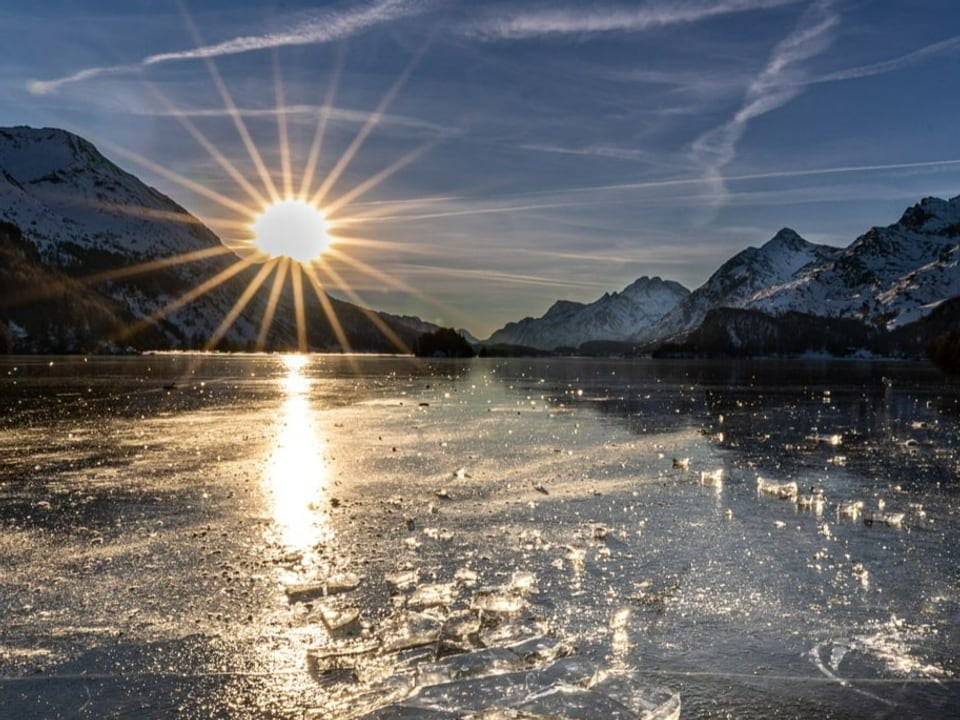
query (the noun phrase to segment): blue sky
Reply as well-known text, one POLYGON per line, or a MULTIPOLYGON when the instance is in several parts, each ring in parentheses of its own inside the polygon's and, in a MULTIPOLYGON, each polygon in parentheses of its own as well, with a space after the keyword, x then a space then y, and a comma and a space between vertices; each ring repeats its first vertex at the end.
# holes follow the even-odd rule
POLYGON ((950 0, 722 0, 567 2, 392 0, 317 2, 6 1, 0 11, 5 40, 0 65, 0 125, 60 126, 90 138, 111 159, 174 198, 224 237, 237 239, 239 212, 218 197, 252 208, 269 181, 279 190, 301 188, 319 126, 324 130, 310 182, 311 192, 327 185, 322 205, 347 196, 335 215, 352 218, 340 260, 330 260, 340 278, 370 306, 470 329, 481 338, 508 321, 543 313, 556 298, 590 301, 643 275, 659 275, 695 288, 729 256, 790 226, 811 241, 845 246, 872 225, 893 223, 905 207, 928 195, 951 197, 960 193, 960 4, 950 0))

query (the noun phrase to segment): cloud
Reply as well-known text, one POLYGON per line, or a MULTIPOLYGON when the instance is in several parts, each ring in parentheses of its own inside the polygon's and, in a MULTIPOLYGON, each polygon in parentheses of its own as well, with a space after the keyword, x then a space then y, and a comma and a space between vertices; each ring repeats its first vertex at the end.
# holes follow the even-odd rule
POLYGON ((181 51, 149 55, 136 63, 130 64, 87 68, 61 78, 31 81, 27 87, 34 95, 54 92, 66 85, 105 75, 130 73, 159 64, 211 58, 290 46, 320 44, 339 40, 360 32, 370 27, 421 13, 426 7, 426 0, 378 0, 341 12, 327 11, 313 14, 281 31, 236 37, 226 41, 181 51))
MULTIPOLYGON (((279 116, 305 116, 311 123, 315 123, 317 117, 325 111, 330 120, 352 124, 363 124, 369 122, 374 113, 369 111, 361 111, 335 107, 327 107, 309 104, 296 104, 281 107, 249 108, 236 107, 236 113, 245 118, 267 118, 279 116)), ((232 110, 225 108, 200 108, 184 110, 152 110, 139 107, 131 109, 132 113, 140 115, 203 118, 233 117, 232 110)), ((402 127, 448 133, 453 133, 455 129, 413 117, 385 113, 377 117, 378 123, 402 127)))
POLYGON ((960 34, 947 39, 924 47, 893 59, 833 72, 811 79, 809 83, 822 83, 855 79, 897 71, 903 68, 923 61, 931 57, 952 52, 960 51, 960 34))
POLYGON ((637 32, 659 27, 696 22, 718 16, 748 11, 772 8, 794 3, 799 0, 715 0, 711 2, 665 2, 649 3, 640 7, 572 8, 523 11, 485 19, 470 26, 466 33, 488 40, 514 40, 556 35, 619 32, 637 32))
POLYGON ((722 170, 735 159, 737 146, 751 120, 777 109, 801 94, 804 89, 805 72, 802 63, 826 50, 831 44, 834 30, 839 23, 839 15, 834 11, 833 0, 817 0, 803 13, 794 30, 775 46, 765 67, 750 84, 740 108, 729 121, 703 134, 694 141, 691 152, 692 158, 702 169, 703 180, 711 187, 714 207, 722 205, 726 199, 726 185, 722 170))
POLYGON ((603 145, 593 145, 581 147, 568 147, 539 143, 518 144, 518 149, 536 152, 555 154, 593 157, 629 161, 652 162, 653 158, 651 153, 645 150, 629 148, 625 148, 603 145))
POLYGON ((607 282, 602 280, 588 281, 573 279, 560 279, 556 277, 498 271, 494 270, 466 268, 461 267, 457 268, 445 264, 441 266, 405 263, 397 266, 397 270, 407 275, 441 275, 446 278, 472 279, 481 281, 522 285, 542 286, 556 288, 578 289, 582 288, 595 289, 604 289, 608 287, 607 282))

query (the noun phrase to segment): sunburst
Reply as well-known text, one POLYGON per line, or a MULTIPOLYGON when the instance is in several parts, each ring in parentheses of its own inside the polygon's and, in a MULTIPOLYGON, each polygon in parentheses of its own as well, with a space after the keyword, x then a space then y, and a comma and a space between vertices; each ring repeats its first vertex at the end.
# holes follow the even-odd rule
MULTIPOLYGON (((415 52, 337 160, 325 168, 320 154, 345 65, 344 45, 340 48, 301 170, 297 172, 287 127, 285 92, 277 53, 272 56, 280 166, 271 172, 212 57, 203 58, 211 80, 255 170, 255 179, 251 179, 181 110, 155 85, 148 83, 149 91, 237 186, 241 199, 199 182, 131 150, 101 139, 101 145, 228 212, 227 217, 206 218, 207 224, 226 232, 225 246, 206 249, 89 276, 80 280, 90 284, 120 279, 233 251, 238 259, 124 331, 124 337, 130 337, 148 325, 154 324, 252 267, 260 266, 203 347, 214 350, 260 291, 268 292, 255 345, 257 350, 265 349, 287 280, 292 291, 298 350, 309 351, 307 305, 304 295, 305 284, 312 291, 341 349, 352 351, 347 334, 327 293, 328 285, 345 294, 400 353, 410 353, 410 349, 335 268, 331 261, 374 279, 383 287, 414 295, 446 313, 450 308, 351 255, 353 248, 389 246, 388 241, 337 234, 337 229, 378 221, 378 212, 351 215, 348 208, 357 201, 450 136, 442 130, 368 178, 336 194, 336 190, 347 168, 379 126, 387 110, 412 75, 432 41, 432 36, 415 52)), ((203 41, 191 18, 184 18, 198 47, 203 41)), ((140 213, 140 208, 128 208, 125 212, 140 213)), ((196 222, 179 216, 182 222, 196 222)))
POLYGON ((259 214, 252 225, 253 237, 252 242, 258 250, 272 257, 287 257, 300 263, 310 263, 319 259, 330 246, 333 238, 331 233, 332 229, 322 210, 309 202, 295 199, 284 199, 270 205, 259 214))

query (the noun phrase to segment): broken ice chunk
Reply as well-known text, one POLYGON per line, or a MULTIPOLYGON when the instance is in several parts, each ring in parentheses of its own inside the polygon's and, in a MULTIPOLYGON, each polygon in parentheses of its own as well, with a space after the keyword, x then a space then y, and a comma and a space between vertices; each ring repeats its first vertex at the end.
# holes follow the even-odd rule
POLYGON ((837 506, 837 516, 843 518, 855 518, 859 516, 863 508, 864 503, 860 500, 839 503, 837 506))
POLYGON ((330 606, 324 604, 320 604, 317 609, 319 615, 327 630, 331 632, 335 632, 347 629, 355 623, 358 619, 360 614, 358 609, 353 607, 343 608, 338 608, 330 606))
POLYGON ((381 650, 385 652, 392 652, 434 644, 439 640, 442 624, 441 619, 435 614, 428 612, 418 612, 406 611, 393 616, 384 630, 382 637, 381 650))
POLYGON ((494 588, 484 588, 476 591, 473 596, 470 605, 472 609, 495 614, 509 615, 518 613, 525 608, 526 603, 522 596, 513 590, 500 587, 494 588))
POLYGON ((865 512, 863 518, 864 524, 871 526, 875 524, 880 524, 895 527, 901 527, 904 519, 904 513, 869 512, 865 512))
POLYGON ((455 580, 463 584, 470 585, 475 584, 478 578, 478 574, 474 571, 468 568, 459 568, 455 574, 455 580))
POLYGON ((421 665, 418 669, 421 684, 430 685, 473 677, 511 672, 521 669, 524 665, 522 658, 510 651, 503 648, 488 648, 454 655, 435 663, 421 665))
POLYGON ((757 481, 757 487, 758 493, 769 495, 782 499, 791 500, 795 500, 797 496, 798 490, 797 483, 794 481, 780 483, 768 480, 758 476, 757 481))
POLYGON ((293 583, 286 586, 285 591, 290 602, 301 602, 318 597, 346 592, 356 589, 361 582, 361 578, 355 574, 347 572, 335 575, 321 581, 316 581, 293 583))
POLYGON ((522 595, 527 595, 534 594, 538 592, 536 576, 532 573, 527 571, 515 571, 512 576, 510 586, 511 590, 522 595))
POLYGON ((419 578, 419 571, 415 568, 413 569, 401 570, 391 573, 386 574, 384 578, 388 584, 399 590, 405 589, 411 587, 416 584, 419 578))
POLYGON ((719 487, 722 486, 723 474, 723 468, 719 468, 709 471, 701 471, 700 476, 700 481, 701 485, 707 485, 719 487))
POLYGON ((434 584, 425 584, 417 587, 408 602, 409 608, 424 609, 439 606, 449 606, 454 603, 459 592, 458 586, 454 583, 438 583, 434 584))

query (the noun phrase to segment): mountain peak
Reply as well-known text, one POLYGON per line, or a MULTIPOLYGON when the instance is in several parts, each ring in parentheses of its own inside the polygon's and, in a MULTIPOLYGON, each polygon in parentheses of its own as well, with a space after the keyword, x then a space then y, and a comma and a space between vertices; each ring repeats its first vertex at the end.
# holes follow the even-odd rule
POLYGON ((785 227, 780 230, 768 241, 763 246, 764 249, 785 249, 793 251, 806 249, 809 244, 806 240, 795 231, 789 227, 785 227))
POLYGON ((673 309, 690 291, 678 283, 644 276, 638 279, 619 292, 608 292, 593 302, 588 304, 558 299, 541 318, 528 317, 516 323, 511 323, 493 333, 486 342, 522 345, 548 350, 562 346, 576 347, 591 341, 623 341, 647 327, 673 309))
POLYGON ((77 167, 84 168, 105 165, 109 163, 90 141, 68 131, 55 128, 33 128, 25 126, 0 128, 0 165, 21 183, 29 183, 51 178, 68 169, 77 167))
POLYGON ((906 209, 899 220, 895 225, 919 232, 929 232, 940 234, 952 230, 954 234, 960 233, 960 194, 952 199, 946 200, 935 197, 925 197, 918 203, 906 209))
POLYGON ((636 280, 622 290, 619 294, 625 296, 635 299, 638 299, 643 296, 649 296, 656 293, 661 293, 665 292, 675 294, 681 297, 689 293, 689 289, 680 284, 675 281, 666 281, 657 276, 641 276, 636 280))

